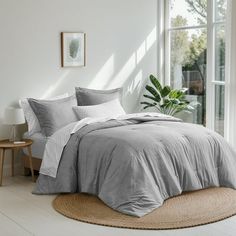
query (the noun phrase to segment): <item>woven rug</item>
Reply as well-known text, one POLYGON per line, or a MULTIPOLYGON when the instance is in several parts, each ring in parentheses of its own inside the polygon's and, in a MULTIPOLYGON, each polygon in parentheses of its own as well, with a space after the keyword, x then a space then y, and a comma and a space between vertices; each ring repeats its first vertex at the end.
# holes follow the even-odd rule
POLYGON ((108 207, 100 200, 96 197, 85 194, 66 194, 57 196, 53 203, 54 208, 63 215, 73 219, 88 223, 106 226, 137 229, 169 229, 186 228, 211 223, 225 219, 234 215, 236 215, 236 190, 225 188, 211 188, 209 189, 201 190, 182 194, 182 195, 169 199, 164 202, 163 206, 155 210, 151 213, 141 218, 129 216, 118 212, 108 207))

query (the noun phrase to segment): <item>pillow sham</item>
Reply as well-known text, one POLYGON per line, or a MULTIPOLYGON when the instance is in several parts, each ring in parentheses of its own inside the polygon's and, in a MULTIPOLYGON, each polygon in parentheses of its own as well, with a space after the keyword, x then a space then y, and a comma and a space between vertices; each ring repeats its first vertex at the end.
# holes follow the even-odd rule
POLYGON ((77 87, 75 88, 76 92, 77 102, 78 106, 79 106, 97 105, 103 103, 116 99, 121 99, 122 89, 122 88, 113 89, 109 90, 98 90, 83 88, 77 87))
POLYGON ((126 114, 123 108, 120 103, 119 99, 116 99, 111 101, 97 105, 85 106, 73 106, 73 110, 74 110, 79 120, 87 117, 97 118, 110 117, 115 117, 120 116, 126 114))
POLYGON ((30 105, 38 119, 43 134, 48 137, 55 133, 56 131, 70 123, 77 121, 77 118, 72 108, 74 105, 75 107, 77 103, 75 95, 72 95, 72 96, 56 100, 48 101, 50 100, 44 100, 28 99, 30 105))
MULTIPOLYGON (((27 98, 19 100, 19 102, 20 106, 23 110, 28 127, 28 134, 30 135, 34 135, 32 134, 37 133, 41 132, 41 128, 39 122, 37 118, 28 101, 28 98, 27 98)), ((67 97, 70 95, 67 93, 65 93, 65 94, 57 96, 56 97, 47 99, 48 100, 56 100, 67 97)))

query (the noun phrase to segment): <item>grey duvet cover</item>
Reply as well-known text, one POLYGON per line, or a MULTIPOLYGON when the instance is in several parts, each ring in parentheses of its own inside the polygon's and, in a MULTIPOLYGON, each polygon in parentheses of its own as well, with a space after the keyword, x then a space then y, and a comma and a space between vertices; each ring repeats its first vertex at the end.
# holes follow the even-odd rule
POLYGON ((86 126, 72 135, 63 152, 56 179, 40 174, 34 193, 39 194, 84 192, 96 195, 111 208, 126 214, 140 217, 161 206, 164 200, 180 194, 184 191, 189 191, 218 186, 236 188, 236 153, 220 135, 201 126, 179 122, 175 120, 165 121, 113 121, 91 124, 86 126))

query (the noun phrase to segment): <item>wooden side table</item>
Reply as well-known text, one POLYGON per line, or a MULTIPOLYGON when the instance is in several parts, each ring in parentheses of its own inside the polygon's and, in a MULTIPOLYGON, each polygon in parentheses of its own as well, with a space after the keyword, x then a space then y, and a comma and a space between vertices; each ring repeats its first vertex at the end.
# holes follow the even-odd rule
POLYGON ((33 166, 32 161, 32 155, 31 146, 33 142, 33 141, 29 139, 25 139, 21 141, 24 141, 25 143, 16 144, 15 143, 8 140, 4 140, 0 141, 0 186, 2 185, 3 171, 3 167, 4 163, 5 155, 6 150, 11 150, 12 154, 12 157, 11 162, 12 166, 11 173, 13 177, 14 175, 14 163, 15 151, 19 151, 21 149, 27 148, 28 154, 31 172, 33 182, 34 180, 35 182, 33 166))

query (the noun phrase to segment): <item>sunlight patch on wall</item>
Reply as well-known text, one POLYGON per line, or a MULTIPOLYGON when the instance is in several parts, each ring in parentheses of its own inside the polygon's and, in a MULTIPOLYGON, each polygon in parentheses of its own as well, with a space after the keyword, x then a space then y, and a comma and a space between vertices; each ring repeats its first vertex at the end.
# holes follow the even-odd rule
POLYGON ((63 73, 61 77, 57 80, 58 81, 47 89, 47 90, 40 99, 45 99, 51 97, 53 94, 57 89, 63 82, 65 78, 69 75, 70 71, 67 71, 63 73))
POLYGON ((144 41, 138 49, 137 52, 137 64, 139 64, 145 55, 146 53, 146 42, 144 41))
POLYGON ((122 68, 114 78, 113 80, 109 80, 111 81, 105 85, 106 90, 107 89, 119 87, 122 87, 127 80, 132 74, 135 70, 136 68, 141 62, 144 58, 147 53, 155 43, 157 39, 157 30, 156 25, 147 37, 141 44, 137 49, 131 56, 122 68))
POLYGON ((150 49, 156 41, 157 39, 157 31, 156 27, 155 27, 148 36, 146 40, 146 51, 150 50, 150 49))
POLYGON ((127 79, 131 75, 134 70, 136 66, 136 56, 134 52, 132 55, 120 71, 111 82, 105 87, 110 88, 121 87, 127 79))
POLYGON ((114 74, 114 54, 112 54, 112 56, 108 59, 104 65, 97 74, 93 80, 92 83, 89 84, 88 88, 90 88, 103 89, 105 86, 111 79, 114 74))

